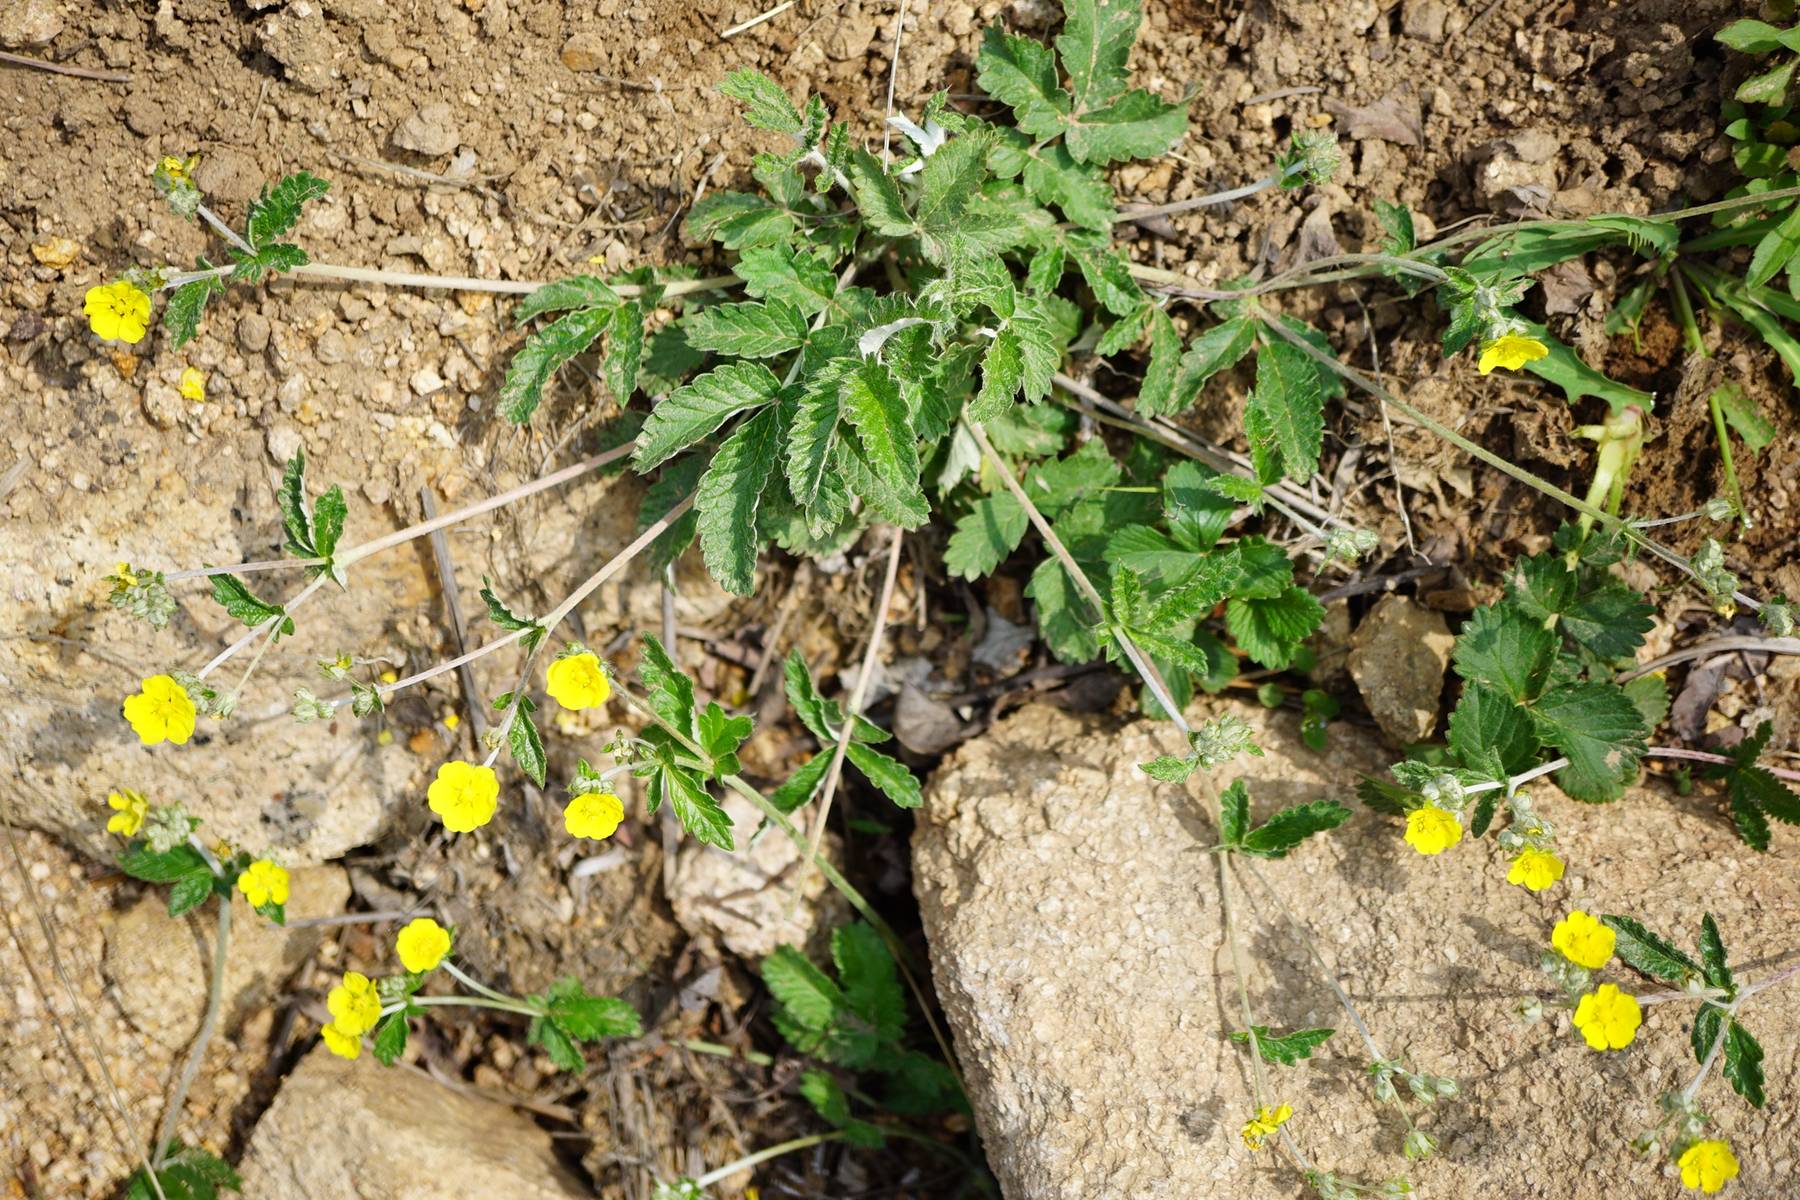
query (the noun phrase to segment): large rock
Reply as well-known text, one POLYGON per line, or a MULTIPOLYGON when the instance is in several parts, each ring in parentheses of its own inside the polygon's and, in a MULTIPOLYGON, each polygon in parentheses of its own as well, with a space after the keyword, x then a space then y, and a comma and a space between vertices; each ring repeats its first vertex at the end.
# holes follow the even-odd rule
POLYGON ((1429 737, 1436 725, 1443 684, 1455 641, 1442 614, 1425 608, 1409 598, 1395 595, 1382 598, 1361 621, 1352 638, 1348 666, 1373 718, 1393 741, 1403 746, 1429 737))
POLYGON ((257 1124, 241 1167, 244 1195, 263 1200, 311 1200, 318 1197, 378 1197, 382 1200, 439 1200, 447 1195, 531 1200, 571 1200, 591 1194, 557 1158, 548 1133, 511 1108, 454 1091, 407 1067, 385 1068, 367 1055, 353 1062, 337 1058, 320 1045, 308 1053, 257 1124))
MULTIPOLYGON (((935 974, 992 1166, 1011 1200, 1293 1198, 1305 1189, 1282 1158, 1245 1149, 1238 1132, 1252 1108, 1245 1053, 1224 1035, 1244 1025, 1220 921, 1219 862, 1199 776, 1189 790, 1152 783, 1134 765, 1172 748, 1169 728, 1142 722, 1119 728, 1032 706, 963 748, 935 777, 914 835, 914 872, 935 974)), ((1376 1108, 1363 1081, 1368 1059, 1327 988, 1260 885, 1238 870, 1255 1020, 1276 1028, 1326 1025, 1342 1030, 1306 1065, 1270 1069, 1274 1100, 1294 1106, 1290 1130, 1315 1163, 1370 1180, 1406 1174, 1433 1198, 1677 1196, 1681 1188, 1666 1160, 1639 1160, 1626 1141, 1654 1120, 1658 1093, 1679 1089, 1693 1071, 1686 1005, 1656 1006, 1628 1051, 1596 1055, 1570 1031, 1566 1015, 1525 1027, 1512 1014, 1518 996, 1554 991, 1535 966, 1555 920, 1570 907, 1631 914, 1691 945, 1702 910, 1715 913, 1744 976, 1762 976, 1792 955, 1800 905, 1799 838, 1778 836, 1776 852, 1759 856, 1739 843, 1712 804, 1641 788, 1606 809, 1577 805, 1544 788, 1539 807, 1558 827, 1569 876, 1539 897, 1504 882, 1505 859, 1490 840, 1426 860, 1405 847, 1395 822, 1361 810, 1341 829, 1257 870, 1305 923, 1386 1053, 1461 1081, 1462 1097, 1418 1115, 1443 1148, 1439 1158, 1408 1165, 1394 1108, 1376 1108)), ((1700 1096, 1744 1158, 1739 1196, 1786 1195, 1800 1123, 1800 981, 1759 995, 1742 1014, 1767 1051, 1769 1108, 1753 1111, 1714 1076, 1700 1096)), ((1349 798, 1356 776, 1387 761, 1374 739, 1335 726, 1325 755, 1304 748, 1292 715, 1240 708, 1268 753, 1221 767, 1212 783, 1247 777, 1255 814, 1308 798, 1349 798)), ((1603 977, 1642 991, 1643 982, 1616 964, 1603 977)))

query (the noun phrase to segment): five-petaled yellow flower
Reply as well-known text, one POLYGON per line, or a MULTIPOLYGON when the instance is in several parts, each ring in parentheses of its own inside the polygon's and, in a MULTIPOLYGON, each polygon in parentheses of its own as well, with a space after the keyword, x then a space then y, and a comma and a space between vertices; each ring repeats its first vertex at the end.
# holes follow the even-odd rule
POLYGON ((236 887, 255 909, 269 904, 286 905, 289 895, 289 875, 286 870, 266 859, 260 859, 251 863, 237 878, 236 887))
POLYGON ((446 830, 455 833, 470 832, 483 826, 491 820, 497 808, 498 784, 496 773, 489 767, 455 760, 441 765, 433 782, 427 790, 430 810, 440 816, 446 830))
POLYGON ((128 838, 134 836, 141 830, 148 812, 148 801, 141 793, 128 789, 121 789, 110 794, 107 801, 110 808, 117 810, 108 820, 106 828, 109 833, 116 833, 128 838))
POLYGON ((1597 970, 1605 966, 1614 952, 1616 937, 1615 931, 1583 910, 1575 909, 1553 927, 1552 946, 1567 959, 1577 965, 1592 970, 1597 970))
POLYGON ((1715 1193, 1739 1173, 1739 1163, 1728 1144, 1721 1140, 1709 1139, 1694 1142, 1683 1151, 1678 1160, 1683 1185, 1708 1194, 1715 1193))
POLYGON ((179 378, 178 391, 186 399, 197 402, 202 402, 206 399, 205 374, 196 368, 189 366, 184 368, 179 378))
POLYGON ((1573 1022, 1591 1048, 1598 1050, 1620 1049, 1630 1044, 1641 1024, 1642 1010, 1636 998, 1628 993, 1623 993, 1614 984, 1603 984, 1595 992, 1582 996, 1575 1011, 1573 1022))
POLYGON ((560 657, 547 668, 547 693, 565 709, 580 710, 596 707, 606 702, 611 692, 610 680, 596 655, 592 651, 560 657))
POLYGON ((1242 1137, 1245 1145, 1252 1150, 1259 1150, 1263 1145, 1265 1140, 1292 1116, 1292 1108, 1286 1104, 1273 1107, 1261 1107, 1242 1130, 1242 1137))
POLYGON ((1532 337, 1515 333, 1507 333, 1482 345, 1477 370, 1485 376, 1497 367, 1509 370, 1516 370, 1528 363, 1546 357, 1549 352, 1546 346, 1532 337))
POLYGON ((1561 859, 1553 853, 1527 845, 1514 859, 1507 875, 1507 883, 1523 886, 1534 893, 1542 891, 1563 878, 1565 866, 1561 859))
POLYGON ((373 1028, 380 1019, 381 1002, 375 983, 367 977, 357 972, 345 972, 340 983, 329 991, 327 999, 327 1007, 332 1017, 332 1024, 340 1033, 353 1037, 359 1037, 373 1028))
POLYGON ((93 332, 101 338, 135 344, 142 340, 148 327, 151 305, 150 296, 129 281, 120 280, 91 288, 85 293, 84 310, 93 332))
POLYGON ((623 820, 624 808, 620 797, 610 792, 591 792, 574 797, 564 809, 565 828, 573 837, 600 840, 611 836, 623 820))
POLYGON ((1409 813, 1404 840, 1422 855, 1436 855, 1457 844, 1462 839, 1463 829, 1455 814, 1435 805, 1425 804, 1409 813))
POLYGON ((165 741, 180 745, 188 741, 195 729, 197 709, 184 688, 169 675, 161 674, 143 679, 140 692, 127 698, 123 705, 124 716, 145 746, 155 745, 165 741))
POLYGON ((450 932, 429 917, 419 917, 410 922, 397 934, 396 951, 403 965, 409 973, 422 974, 435 969, 450 951, 452 940, 450 932))

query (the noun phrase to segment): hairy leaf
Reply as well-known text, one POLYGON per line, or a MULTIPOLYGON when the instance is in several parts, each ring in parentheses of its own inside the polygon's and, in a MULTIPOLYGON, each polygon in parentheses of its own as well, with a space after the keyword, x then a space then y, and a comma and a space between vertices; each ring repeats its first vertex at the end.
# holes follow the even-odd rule
POLYGON ((266 187, 249 205, 246 239, 258 251, 293 229, 306 202, 326 195, 329 189, 328 183, 305 170, 283 177, 272 187, 266 187))
POLYGON ((1603 922, 1615 932, 1615 951, 1623 961, 1644 974, 1673 983, 1683 983, 1686 979, 1703 974, 1692 958, 1632 918, 1611 914, 1603 915, 1603 922))
POLYGON ((774 399, 781 385, 775 375, 759 363, 743 362, 722 365, 672 392, 655 405, 645 423, 633 461, 640 471, 646 471, 706 438, 737 413, 767 404, 774 399))
POLYGON ((778 463, 778 411, 770 405, 741 423, 718 449, 698 484, 696 499, 699 543, 709 573, 726 591, 745 596, 752 594, 758 547, 756 519, 758 507, 778 463))
POLYGON ((506 419, 516 424, 528 421, 541 402, 543 389, 558 369, 590 346, 613 319, 614 309, 583 309, 568 313, 532 334, 510 362, 499 395, 499 407, 506 419))

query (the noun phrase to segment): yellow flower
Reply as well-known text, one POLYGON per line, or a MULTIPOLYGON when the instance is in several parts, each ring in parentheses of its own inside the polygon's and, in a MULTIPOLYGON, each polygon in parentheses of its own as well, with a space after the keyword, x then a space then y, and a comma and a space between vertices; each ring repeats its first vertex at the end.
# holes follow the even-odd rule
POLYGON ((382 671, 379 677, 380 682, 387 685, 391 685, 397 682, 399 678, 398 673, 391 669, 382 671))
POLYGON ((321 1035, 328 1050, 336 1056, 355 1061, 360 1055, 361 1047, 361 1036, 347 1033, 340 1029, 334 1024, 328 1024, 321 1028, 321 1035))
POLYGON ((1709 1139, 1695 1142, 1684 1150, 1678 1160, 1683 1186, 1709 1194, 1715 1193, 1739 1173, 1739 1163, 1728 1144, 1721 1140, 1709 1139))
POLYGON ((1531 337, 1514 333, 1509 333, 1483 344, 1478 363, 1478 371, 1485 376, 1497 367, 1509 370, 1516 370, 1528 363, 1546 357, 1550 351, 1544 344, 1531 337))
POLYGON ((253 862, 237 877, 236 888, 245 895, 252 907, 259 908, 269 904, 285 905, 289 896, 289 876, 286 870, 266 859, 260 859, 253 862))
POLYGON ((127 562, 121 561, 116 564, 114 575, 122 585, 128 588, 135 587, 137 583, 137 577, 127 562))
POLYGON ((452 944, 451 934, 430 917, 420 917, 410 922, 397 934, 396 951, 404 967, 410 973, 421 974, 435 969, 449 952, 452 944))
POLYGON ((1590 1047, 1596 1050, 1622 1049, 1632 1041, 1642 1019, 1641 1007, 1634 996, 1621 992, 1614 984, 1603 984, 1595 992, 1582 996, 1577 1006, 1573 1021, 1575 1028, 1580 1031, 1590 1047))
POLYGON ((458 713, 451 711, 445 714, 442 719, 444 725, 447 730, 454 731, 460 726, 461 719, 458 713))
POLYGON ((141 829, 148 813, 148 803, 143 794, 127 789, 109 794, 108 805, 117 812, 108 819, 106 830, 111 833, 116 833, 128 838, 135 836, 141 829))
POLYGON ((84 310, 93 332, 101 338, 135 344, 143 338, 148 327, 151 305, 150 296, 128 281, 120 280, 91 288, 85 293, 84 310))
POLYGON ((1404 840, 1422 855, 1436 855, 1458 843, 1463 835, 1462 825, 1454 814, 1435 805, 1425 804, 1409 813, 1404 840))
POLYGON ((1614 952, 1616 938, 1615 931, 1584 911, 1573 910, 1553 927, 1552 946, 1567 959, 1575 964, 1591 970, 1597 970, 1605 966, 1614 952))
POLYGON ((1242 1133, 1244 1143, 1250 1150, 1257 1150, 1262 1147, 1266 1138, 1274 1134, 1278 1128, 1292 1116, 1292 1108, 1285 1103, 1275 1107, 1263 1107, 1258 1110, 1251 1120, 1244 1125, 1242 1133))
POLYGON ((439 815, 446 829, 454 833, 470 832, 483 826, 491 820, 497 808, 498 787, 497 776, 490 767, 474 765, 459 759, 441 765, 433 782, 427 790, 430 810, 439 815))
POLYGON ((327 997, 327 1007, 333 1019, 331 1023, 342 1033, 350 1037, 359 1037, 374 1027, 380 1019, 381 1002, 374 982, 358 972, 345 972, 340 985, 332 988, 327 997))
POLYGON ((180 745, 188 741, 195 729, 197 708, 183 687, 166 673, 143 679, 140 692, 127 698, 123 705, 123 715, 145 746, 155 745, 165 741, 180 745))
POLYGON ((606 702, 611 692, 610 680, 595 654, 588 652, 562 657, 553 662, 547 670, 547 688, 549 695, 565 709, 578 710, 596 707, 606 702))
POLYGON ((610 792, 591 792, 574 797, 564 809, 565 827, 573 837, 599 840, 612 836, 622 821, 625 812, 620 797, 610 792))
POLYGON ((190 182, 191 172, 198 163, 198 155, 194 155, 185 160, 171 156, 165 156, 160 160, 156 169, 165 175, 171 182, 180 183, 190 182))
POLYGON ((185 398, 197 402, 202 402, 206 399, 205 374, 191 365, 182 370, 178 386, 179 393, 185 398))
POLYGON ((1565 866, 1561 859, 1553 853, 1527 845, 1514 859, 1507 876, 1507 882, 1523 886, 1534 893, 1542 891, 1563 878, 1565 866))

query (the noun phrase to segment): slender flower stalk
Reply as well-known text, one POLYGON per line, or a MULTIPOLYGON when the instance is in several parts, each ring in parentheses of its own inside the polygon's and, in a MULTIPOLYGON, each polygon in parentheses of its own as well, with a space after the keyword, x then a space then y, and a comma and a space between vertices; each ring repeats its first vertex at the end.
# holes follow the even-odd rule
MULTIPOLYGON (((305 263, 285 273, 296 276, 402 287, 528 295, 547 285, 549 281, 529 280, 511 280, 405 272, 323 263, 305 263)), ((672 280, 660 286, 660 294, 669 297, 738 286, 742 283, 734 274, 685 280, 672 280)), ((233 265, 177 273, 168 277, 158 290, 170 290, 201 279, 226 277, 235 269, 233 265)), ((642 295, 646 289, 643 285, 622 284, 611 287, 616 294, 626 297, 642 295)))

